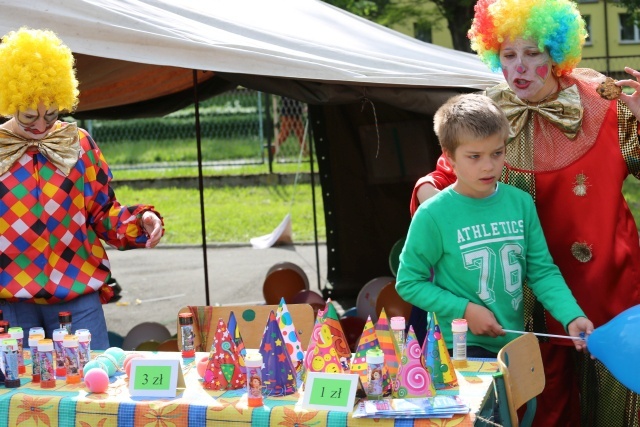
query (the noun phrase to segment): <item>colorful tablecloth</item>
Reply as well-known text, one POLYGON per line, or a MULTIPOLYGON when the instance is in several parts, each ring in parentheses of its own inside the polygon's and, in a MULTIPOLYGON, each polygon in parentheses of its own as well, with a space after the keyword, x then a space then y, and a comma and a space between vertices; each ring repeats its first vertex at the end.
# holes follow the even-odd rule
MULTIPOLYGON (((459 389, 440 391, 444 394, 460 394, 472 409, 473 413, 448 419, 408 420, 352 418, 350 413, 307 410, 301 407, 301 396, 297 393, 289 396, 265 399, 265 406, 257 408, 248 408, 245 390, 223 391, 212 391, 203 388, 193 362, 183 366, 186 388, 174 398, 151 399, 130 396, 128 379, 124 373, 119 373, 114 376, 106 393, 90 393, 83 383, 72 385, 66 384, 64 379, 58 379, 54 389, 42 389, 39 384, 32 384, 30 375, 22 375, 20 388, 9 389, 0 386, 0 426, 54 426, 102 427, 110 426, 161 427, 204 426, 253 426, 257 427, 274 426, 296 427, 353 426, 415 426, 473 426, 476 414, 492 393, 492 375, 498 370, 495 361, 487 360, 471 361, 468 367, 459 372, 459 389)), ((153 353, 149 357, 171 359, 179 358, 179 353, 153 353)), ((32 371, 28 365, 27 374, 32 371)))

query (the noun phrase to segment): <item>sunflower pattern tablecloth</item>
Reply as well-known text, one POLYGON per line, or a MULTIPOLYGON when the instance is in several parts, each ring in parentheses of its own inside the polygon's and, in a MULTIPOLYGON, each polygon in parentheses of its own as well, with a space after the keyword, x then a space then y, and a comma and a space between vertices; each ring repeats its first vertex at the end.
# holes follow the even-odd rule
MULTIPOLYGON (((257 408, 248 408, 245 390, 219 391, 203 389, 194 363, 187 363, 183 368, 186 386, 175 398, 150 398, 130 397, 128 379, 124 373, 118 373, 113 377, 106 393, 90 393, 84 384, 66 384, 64 379, 58 379, 55 388, 45 389, 31 382, 31 367, 27 366, 27 374, 21 377, 22 386, 10 389, 0 386, 0 426, 45 426, 49 427, 64 426, 93 427, 122 426, 146 427, 221 426, 283 426, 287 427, 364 426, 401 426, 405 427, 434 426, 472 426, 474 416, 486 399, 492 386, 492 374, 497 371, 497 363, 490 361, 474 361, 459 376, 459 388, 440 391, 444 394, 461 394, 474 413, 447 419, 424 419, 408 420, 352 418, 351 413, 308 410, 301 408, 301 399, 298 393, 282 397, 265 397, 265 406, 257 408)), ((154 358, 162 358, 162 354, 154 354, 154 358)), ((175 359, 175 353, 166 358, 175 359)))

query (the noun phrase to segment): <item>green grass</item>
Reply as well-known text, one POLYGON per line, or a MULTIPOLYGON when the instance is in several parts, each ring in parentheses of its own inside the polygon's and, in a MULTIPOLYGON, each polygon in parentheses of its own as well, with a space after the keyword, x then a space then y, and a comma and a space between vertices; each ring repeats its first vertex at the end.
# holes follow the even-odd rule
MULTIPOLYGON (((296 243, 314 241, 313 212, 311 184, 298 184, 296 185, 270 185, 246 187, 224 187, 206 188, 204 192, 205 221, 207 244, 218 243, 249 243, 250 238, 272 233, 287 213, 291 213, 293 238, 296 243)), ((148 203, 153 204, 164 217, 165 226, 164 244, 202 244, 200 200, 198 190, 179 188, 137 190, 127 186, 117 187, 116 193, 119 201, 126 204, 148 203)), ((316 186, 316 210, 319 241, 325 241, 324 214, 319 186, 316 186)))
MULTIPOLYGON (((250 238, 267 234, 274 230, 287 213, 291 213, 294 242, 313 241, 314 235, 311 184, 298 184, 294 189, 294 185, 267 185, 248 187, 226 187, 206 188, 204 197, 207 243, 248 243, 250 238)), ((199 194, 196 189, 153 189, 137 190, 124 186, 115 190, 119 201, 124 204, 146 203, 155 205, 165 218, 166 233, 162 243, 173 244, 202 244, 199 194)), ((101 148, 113 169, 115 181, 148 178, 190 177, 197 176, 198 171, 196 167, 124 170, 117 167, 124 164, 152 162, 195 161, 196 157, 195 142, 180 141, 149 143, 116 143, 101 144, 101 148)), ((269 173, 268 163, 218 168, 203 168, 204 176, 269 173)), ((637 223, 640 224, 640 181, 630 176, 625 182, 623 192, 637 223)), ((319 241, 324 241, 326 237, 321 191, 317 183, 316 194, 317 228, 319 241)), ((274 163, 273 171, 279 173, 309 172, 308 161, 299 165, 295 163, 274 163)), ((246 142, 239 141, 235 146, 231 143, 218 146, 219 155, 228 156, 246 142)), ((212 160, 208 156, 215 146, 206 148, 205 160, 212 160)))
POLYGON ((623 186, 623 193, 636 222, 637 225, 640 226, 640 181, 634 177, 630 175, 626 180, 623 186))
MULTIPOLYGON (((181 140, 144 140, 133 143, 129 142, 114 142, 100 143, 100 147, 109 163, 114 165, 118 164, 125 165, 144 163, 151 163, 197 161, 197 146, 194 139, 183 139, 181 140)), ((259 139, 255 139, 202 139, 201 144, 202 158, 211 161, 228 160, 252 158, 260 159, 262 148, 259 139)))

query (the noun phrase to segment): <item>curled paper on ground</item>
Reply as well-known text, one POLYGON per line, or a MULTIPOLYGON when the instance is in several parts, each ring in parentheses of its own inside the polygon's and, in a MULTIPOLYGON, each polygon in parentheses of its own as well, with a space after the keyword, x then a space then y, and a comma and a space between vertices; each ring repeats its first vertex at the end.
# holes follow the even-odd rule
POLYGON ((291 219, 291 215, 287 214, 278 226, 272 233, 258 237, 251 238, 250 243, 254 249, 263 249, 271 247, 275 245, 289 245, 293 243, 292 236, 291 219))

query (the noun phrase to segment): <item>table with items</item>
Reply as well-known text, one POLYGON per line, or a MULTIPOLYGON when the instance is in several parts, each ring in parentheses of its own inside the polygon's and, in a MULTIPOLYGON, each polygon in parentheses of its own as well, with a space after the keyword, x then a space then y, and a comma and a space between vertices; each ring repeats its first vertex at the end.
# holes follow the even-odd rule
MULTIPOLYGON (((183 360, 178 352, 150 352, 144 355, 149 359, 168 360, 179 360, 184 377, 184 388, 179 387, 175 397, 157 397, 131 396, 128 376, 120 370, 110 377, 107 390, 103 393, 91 393, 83 381, 75 384, 68 384, 63 377, 56 379, 55 387, 46 389, 31 381, 31 369, 28 352, 25 352, 26 372, 20 376, 21 386, 14 388, 0 387, 0 426, 7 425, 84 426, 218 426, 222 425, 281 426, 400 426, 427 425, 425 419, 363 418, 354 418, 353 413, 310 409, 303 407, 301 391, 281 397, 265 396, 263 407, 248 407, 246 389, 218 391, 204 388, 203 381, 197 371, 195 360, 201 359, 207 353, 198 353, 196 358, 183 360)), ((457 370, 459 387, 438 391, 438 395, 458 395, 470 408, 469 413, 455 415, 449 418, 428 419, 430 426, 471 426, 480 418, 489 418, 495 403, 495 395, 493 391, 493 375, 499 370, 494 359, 470 359, 467 367, 457 370)), ((360 400, 356 402, 356 407, 364 402, 360 400)))

